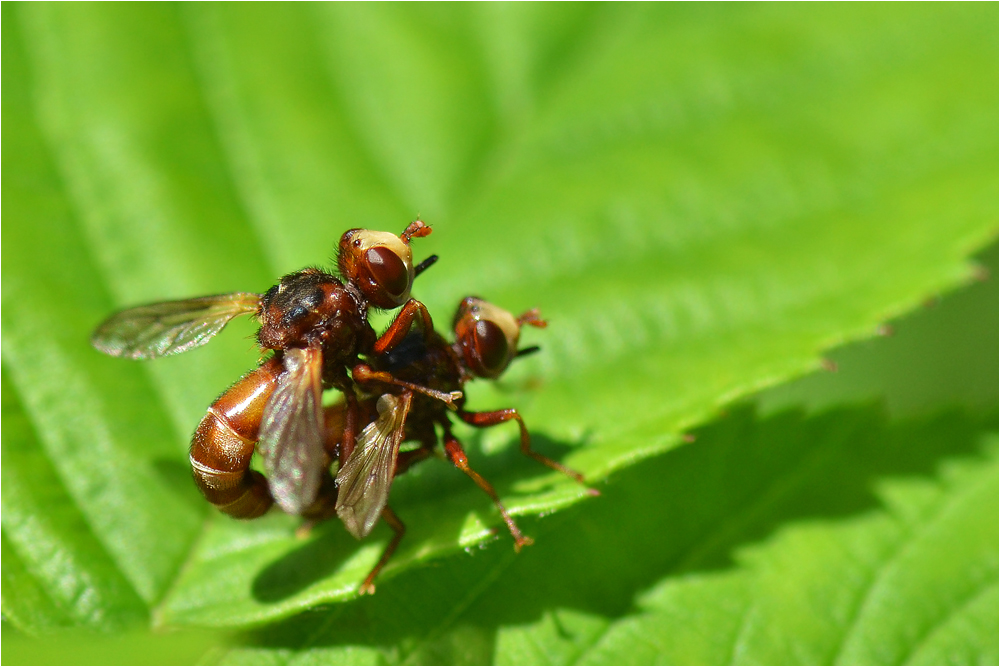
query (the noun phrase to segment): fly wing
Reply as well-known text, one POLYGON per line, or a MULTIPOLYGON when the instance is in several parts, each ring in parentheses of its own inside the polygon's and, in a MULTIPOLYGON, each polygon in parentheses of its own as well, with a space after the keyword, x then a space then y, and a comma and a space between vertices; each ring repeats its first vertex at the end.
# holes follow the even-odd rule
POLYGON ((278 378, 277 387, 266 405, 260 431, 259 447, 271 493, 278 505, 287 513, 299 514, 315 501, 322 477, 325 459, 324 446, 324 426, 321 402, 322 398, 322 351, 313 348, 285 350, 283 357, 285 372, 278 378))
POLYGON ((151 304, 121 311, 112 315, 96 328, 91 338, 92 345, 99 350, 112 356, 136 359, 150 359, 184 352, 206 343, 220 331, 229 321, 238 316, 257 312, 261 299, 260 295, 251 293, 232 293, 151 304))
POLYGON ((400 396, 385 394, 380 397, 377 404, 378 418, 366 426, 357 438, 357 445, 337 474, 338 494, 336 512, 350 532, 359 540, 371 532, 386 505, 395 469, 395 463, 404 432, 405 422, 413 396, 409 391, 400 396))

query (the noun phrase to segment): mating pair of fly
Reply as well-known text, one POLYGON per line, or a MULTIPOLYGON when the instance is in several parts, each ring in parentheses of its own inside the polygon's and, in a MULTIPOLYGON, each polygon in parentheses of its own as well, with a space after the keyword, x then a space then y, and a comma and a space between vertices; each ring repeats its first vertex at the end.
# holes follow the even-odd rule
POLYGON ((236 293, 157 303, 118 312, 99 325, 91 340, 97 349, 113 356, 144 360, 180 353, 205 344, 236 316, 252 315, 261 323, 256 338, 263 354, 272 353, 227 390, 209 408, 192 438, 190 461, 195 482, 207 500, 223 512, 239 519, 259 518, 275 503, 285 512, 304 517, 308 524, 336 515, 356 538, 365 537, 382 517, 396 533, 359 589, 362 594, 374 592, 374 580, 404 535, 405 526, 387 504, 392 479, 434 452, 440 427, 446 457, 491 497, 514 539, 517 550, 533 541, 523 535, 500 501, 493 487, 470 467, 460 442, 452 435, 450 414, 477 428, 513 420, 519 424, 521 452, 582 483, 582 475, 532 450, 524 421, 514 408, 479 413, 464 410, 463 384, 475 377, 497 379, 515 357, 537 351, 537 347, 517 349, 521 326, 545 327, 536 308, 518 317, 475 296, 462 299, 453 321, 454 343, 437 333, 426 307, 410 295, 414 278, 438 259, 433 255, 414 267, 410 240, 430 234, 432 229, 417 219, 399 235, 355 228, 342 235, 338 250, 338 276, 311 267, 285 276, 264 294, 236 293), (369 308, 392 309, 402 307, 384 333, 378 337, 368 320, 369 308), (321 395, 326 388, 341 391, 344 400, 324 408, 321 395), (264 474, 250 468, 255 449, 262 457, 264 474), (400 453, 403 441, 416 441, 420 446, 400 453))

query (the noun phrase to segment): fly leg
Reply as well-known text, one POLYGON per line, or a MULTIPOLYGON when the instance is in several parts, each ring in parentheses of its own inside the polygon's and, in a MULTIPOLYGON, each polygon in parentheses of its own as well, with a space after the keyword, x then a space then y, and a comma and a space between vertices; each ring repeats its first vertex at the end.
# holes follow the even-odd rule
POLYGON ((352 370, 352 377, 358 384, 366 384, 377 382, 402 388, 425 395, 443 402, 452 410, 458 409, 455 402, 462 398, 462 391, 443 392, 409 382, 396 379, 390 373, 383 371, 375 371, 367 364, 359 363, 352 370))
POLYGON ((432 319, 426 307, 420 302, 412 298, 405 303, 388 328, 376 341, 373 347, 373 354, 380 355, 394 348, 408 335, 414 322, 418 322, 425 336, 425 340, 429 341, 434 332, 432 319))
POLYGON ((359 595, 374 594, 375 590, 374 581, 394 552, 405 534, 406 529, 404 524, 393 511, 390 507, 387 506, 382 509, 382 517, 393 530, 395 534, 383 552, 379 560, 359 588, 359 595))
MULTIPOLYGON (((516 409, 510 408, 487 412, 470 412, 459 410, 458 415, 463 421, 475 427, 482 428, 492 426, 512 420, 516 420, 520 430, 520 448, 522 453, 545 465, 570 477, 580 483, 585 484, 584 478, 582 474, 532 450, 530 443, 530 437, 524 421, 516 409)), ((600 495, 596 490, 590 488, 589 492, 593 495, 600 495)))
POLYGON ((444 447, 449 460, 461 471, 470 477, 492 500, 508 528, 515 542, 515 550, 519 552, 522 547, 533 544, 533 539, 522 534, 520 530, 501 502, 493 486, 469 466, 466 455, 460 443, 451 432, 450 424, 446 421, 442 423, 444 434, 444 447))
MULTIPOLYGON (((433 328, 433 321, 426 307, 421 302, 411 298, 404 305, 387 329, 375 342, 372 349, 372 355, 382 355, 396 348, 409 334, 414 323, 417 322, 423 334, 425 344, 430 345, 436 335, 433 328)), ((455 402, 462 398, 462 391, 442 392, 412 383, 396 379, 388 372, 374 370, 367 364, 359 363, 352 370, 352 376, 355 382, 363 384, 375 381, 421 393, 444 402, 451 409, 457 409, 455 402)))
MULTIPOLYGON (((352 430, 356 435, 357 423, 369 423, 377 417, 369 408, 368 404, 354 400, 354 427, 348 423, 352 418, 347 398, 342 402, 323 407, 325 434, 324 449, 327 457, 324 463, 324 475, 315 501, 302 512, 303 522, 296 531, 296 536, 300 538, 307 537, 315 525, 336 515, 335 509, 338 496, 338 488, 334 477, 330 469, 333 462, 337 461, 341 467, 356 443, 356 437, 351 435, 352 430), (347 437, 351 439, 350 446, 345 448, 344 441, 347 437)), ((353 391, 343 393, 354 399, 353 391)))

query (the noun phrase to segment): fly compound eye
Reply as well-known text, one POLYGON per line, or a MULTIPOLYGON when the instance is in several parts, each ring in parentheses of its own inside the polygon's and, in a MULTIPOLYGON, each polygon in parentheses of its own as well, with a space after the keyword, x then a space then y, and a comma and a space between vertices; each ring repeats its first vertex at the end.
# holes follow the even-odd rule
POLYGON ((508 365, 510 349, 507 338, 502 329, 496 323, 486 320, 481 320, 476 323, 473 331, 475 353, 482 370, 479 374, 489 377, 494 377, 500 374, 508 365))
POLYGON ((366 258, 369 270, 374 280, 386 293, 390 297, 400 305, 405 301, 405 297, 409 290, 411 277, 406 264, 393 250, 384 246, 369 248, 366 254, 366 258))
POLYGON ((414 276, 411 249, 401 238, 390 233, 358 229, 347 232, 342 238, 339 249, 338 266, 343 277, 358 288, 372 306, 388 309, 398 307, 407 301, 414 276))
POLYGON ((477 377, 496 378, 505 370, 516 352, 519 336, 519 323, 510 313, 490 303, 474 297, 469 297, 463 300, 456 315, 455 332, 466 365, 477 377))

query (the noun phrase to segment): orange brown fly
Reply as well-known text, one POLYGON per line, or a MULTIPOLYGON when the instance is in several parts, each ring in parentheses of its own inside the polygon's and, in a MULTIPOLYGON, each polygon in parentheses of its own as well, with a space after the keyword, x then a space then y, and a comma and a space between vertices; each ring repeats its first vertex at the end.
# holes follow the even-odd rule
POLYGON ((445 454, 449 460, 489 495, 512 535, 516 551, 533 541, 522 533, 504 506, 492 485, 470 466, 463 447, 452 432, 450 412, 469 425, 482 428, 514 420, 519 426, 521 452, 583 484, 583 475, 531 449, 529 433, 518 410, 510 408, 485 412, 466 411, 464 396, 455 400, 456 410, 450 410, 443 402, 401 386, 401 380, 443 393, 461 394, 465 383, 475 378, 499 378, 515 357, 537 351, 537 347, 517 350, 521 326, 546 327, 536 309, 517 316, 478 298, 468 297, 461 302, 454 320, 455 342, 450 344, 436 332, 426 336, 419 332, 410 333, 398 346, 354 367, 353 378, 371 394, 361 402, 359 413, 368 420, 355 442, 346 443, 340 432, 346 422, 344 404, 325 408, 330 450, 339 445, 340 466, 335 479, 327 482, 314 508, 315 520, 336 514, 355 537, 364 538, 382 517, 396 533, 359 589, 362 594, 374 592, 374 580, 401 541, 406 527, 387 503, 393 478, 432 454, 438 442, 436 427, 441 429, 445 454), (420 447, 400 453, 401 442, 416 441, 420 447))
MULTIPOLYGON (((264 294, 241 292, 144 305, 113 314, 93 332, 92 346, 109 355, 133 359, 150 359, 184 352, 209 342, 232 318, 251 314, 260 324, 256 339, 262 351, 274 354, 235 383, 211 405, 193 436, 189 457, 196 484, 206 498, 222 512, 241 519, 258 518, 275 502, 290 514, 307 514, 316 500, 332 459, 328 447, 321 400, 323 390, 333 388, 345 395, 344 420, 337 449, 353 448, 358 429, 358 403, 348 369, 358 364, 362 355, 388 354, 406 337, 415 321, 423 335, 433 335, 433 323, 424 305, 410 297, 413 278, 436 259, 432 257, 414 268, 410 241, 430 234, 432 229, 417 219, 399 235, 355 228, 342 235, 338 249, 339 276, 312 267, 285 276, 264 294), (385 333, 378 337, 367 319, 369 308, 392 309, 403 306, 385 333), (262 454, 265 476, 249 467, 255 448, 262 454)), ((458 397, 404 382, 399 388, 451 404, 458 397)))

